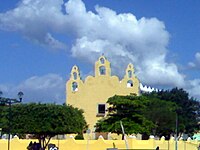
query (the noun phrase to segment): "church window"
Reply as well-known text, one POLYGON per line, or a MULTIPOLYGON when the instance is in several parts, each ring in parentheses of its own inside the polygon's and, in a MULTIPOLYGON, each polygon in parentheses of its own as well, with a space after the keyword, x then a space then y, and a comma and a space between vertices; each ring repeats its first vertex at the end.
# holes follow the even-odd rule
POLYGON ((105 66, 100 66, 99 69, 100 75, 105 75, 106 74, 106 70, 105 66))
POLYGON ((104 58, 101 58, 100 60, 101 64, 104 64, 105 62, 104 58))
POLYGON ((72 91, 78 91, 78 86, 77 82, 73 82, 72 85, 72 91))
POLYGON ((77 73, 75 72, 73 72, 73 77, 75 81, 77 78, 77 73))
POLYGON ((128 78, 132 78, 132 71, 130 70, 128 70, 128 78))
POLYGON ((127 87, 133 87, 133 81, 132 80, 128 80, 127 83, 127 87))
POLYGON ((98 114, 105 115, 106 108, 105 104, 98 104, 98 114))

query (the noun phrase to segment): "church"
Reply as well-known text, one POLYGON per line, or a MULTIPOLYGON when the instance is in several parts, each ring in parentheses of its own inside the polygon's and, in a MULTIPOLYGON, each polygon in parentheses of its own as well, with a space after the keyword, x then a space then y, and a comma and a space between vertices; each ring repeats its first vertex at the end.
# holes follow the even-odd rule
POLYGON ((71 72, 70 79, 67 81, 66 86, 66 104, 68 104, 78 108, 83 109, 85 118, 90 130, 94 132, 95 131, 95 127, 94 127, 97 121, 106 115, 107 104, 106 103, 108 99, 109 98, 115 95, 128 95, 132 94, 139 95, 140 91, 140 84, 138 79, 135 75, 134 72, 134 68, 133 64, 128 64, 127 68, 124 68, 125 75, 124 76, 122 80, 121 80, 116 76, 111 76, 111 70, 110 63, 105 56, 101 55, 99 58, 95 63, 95 67, 94 69, 95 75, 93 76, 87 76, 84 82, 81 78, 80 75, 80 71, 78 67, 79 66, 73 66, 71 72))

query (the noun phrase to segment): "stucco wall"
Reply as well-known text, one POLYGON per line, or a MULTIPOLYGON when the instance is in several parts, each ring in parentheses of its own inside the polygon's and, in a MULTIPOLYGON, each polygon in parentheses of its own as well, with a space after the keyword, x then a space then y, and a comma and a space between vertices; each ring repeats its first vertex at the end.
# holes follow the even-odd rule
MULTIPOLYGON (((69 139, 63 140, 51 140, 50 143, 57 144, 55 145, 59 147, 59 150, 85 150, 83 149, 90 150, 105 150, 108 148, 113 148, 115 144, 116 149, 117 148, 122 149, 126 149, 125 142, 126 141, 120 140, 105 140, 102 138, 97 139, 99 140, 75 140, 72 138, 69 139)), ((139 149, 154 150, 158 145, 160 148, 160 150, 175 150, 175 142, 173 139, 169 141, 165 141, 164 139, 160 140, 156 140, 152 139, 148 140, 137 140, 134 138, 129 138, 128 140, 127 138, 128 148, 133 149, 139 149)), ((24 140, 16 138, 15 138, 11 140, 11 145, 10 150, 27 150, 26 148, 30 142, 34 140, 24 140)), ((197 150, 197 147, 199 143, 196 141, 192 141, 188 140, 190 141, 178 141, 178 149, 181 150, 197 150)), ((7 150, 7 140, 0 140, 0 150, 7 150)))
POLYGON ((95 76, 90 76, 86 77, 85 81, 81 80, 79 68, 76 66, 73 67, 71 72, 71 76, 66 85, 66 90, 67 96, 66 103, 82 109, 85 111, 84 115, 88 124, 89 124, 89 128, 93 130, 93 128, 98 119, 102 118, 101 117, 97 115, 97 110, 98 104, 106 104, 107 101, 109 97, 111 97, 115 95, 127 95, 134 94, 138 95, 139 93, 139 81, 135 75, 134 73, 134 69, 132 64, 128 64, 127 68, 122 69, 125 73, 124 78, 120 81, 118 77, 116 76, 111 76, 111 72, 110 63, 104 56, 101 56, 97 62, 95 64, 95 76), (104 66, 106 70, 104 75, 100 75, 99 68, 99 67, 104 66), (129 80, 133 82, 133 84, 131 87, 127 87, 127 83, 129 80), (75 81, 77 85, 78 85, 76 90, 73 90, 72 86, 75 81), (103 58, 106 61, 103 65, 100 60, 103 58), (77 78, 74 77, 74 73, 76 73, 77 77, 77 78), (131 72, 131 76, 129 76, 128 72, 131 72))

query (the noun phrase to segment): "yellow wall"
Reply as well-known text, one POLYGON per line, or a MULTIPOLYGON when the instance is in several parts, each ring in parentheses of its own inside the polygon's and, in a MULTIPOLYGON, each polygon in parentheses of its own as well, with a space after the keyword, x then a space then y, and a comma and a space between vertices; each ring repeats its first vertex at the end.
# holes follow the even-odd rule
POLYGON ((101 117, 97 115, 98 104, 106 104, 107 101, 109 97, 111 97, 115 95, 125 95, 134 94, 138 95, 139 93, 139 81, 135 75, 134 72, 134 68, 132 64, 129 64, 126 69, 124 78, 120 81, 118 77, 116 76, 111 76, 111 72, 110 63, 104 56, 102 56, 96 61, 95 66, 95 76, 90 76, 86 77, 85 81, 82 81, 80 76, 80 72, 77 66, 72 67, 71 76, 66 85, 66 90, 67 96, 66 103, 84 110, 84 115, 88 124, 89 124, 89 128, 93 130, 94 132, 94 126, 98 119, 100 119, 102 116, 101 117), (106 68, 105 75, 101 75, 99 69, 102 65, 106 68), (133 86, 131 87, 127 87, 127 81, 129 80, 133 81, 133 86), (73 91, 72 86, 73 82, 77 83, 78 87, 73 91), (132 76, 130 78, 127 72, 131 72, 132 76), (77 79, 76 76, 74 79, 74 73, 78 74, 77 75, 77 79), (101 59, 103 59, 105 63, 101 63, 101 59))
MULTIPOLYGON (((105 140, 102 138, 97 139, 99 140, 75 140, 72 138, 69 139, 63 140, 51 140, 50 143, 57 144, 55 145, 59 147, 59 150, 86 150, 105 150, 108 148, 113 148, 113 144, 117 148, 126 149, 125 142, 126 141, 120 140, 105 140)), ((128 148, 133 149, 146 149, 153 150, 158 146, 159 146, 161 150, 175 150, 175 142, 174 140, 166 141, 164 139, 158 140, 151 139, 147 140, 138 140, 134 138, 127 138, 128 148)), ((30 139, 28 140, 24 140, 16 138, 15 138, 11 140, 11 146, 10 150, 28 150, 26 149, 31 140, 32 141, 34 142, 34 141, 30 139)), ((197 150, 197 147, 199 143, 196 141, 178 141, 178 149, 181 150, 197 150)), ((7 140, 0 140, 0 150, 7 150, 7 140)))

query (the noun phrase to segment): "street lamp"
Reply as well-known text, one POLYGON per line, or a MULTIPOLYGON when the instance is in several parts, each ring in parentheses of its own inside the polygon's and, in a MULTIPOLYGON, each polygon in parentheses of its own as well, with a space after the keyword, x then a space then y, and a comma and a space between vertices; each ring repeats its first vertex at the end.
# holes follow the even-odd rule
POLYGON ((0 91, 0 104, 7 105, 9 106, 9 111, 8 116, 9 114, 8 119, 8 150, 10 150, 10 141, 11 127, 11 112, 12 114, 11 109, 11 105, 16 103, 20 103, 22 102, 22 98, 24 94, 22 94, 24 93, 20 91, 18 94, 19 101, 18 99, 14 99, 2 97, 3 93, 4 92, 0 91))

